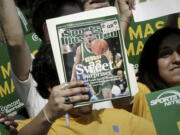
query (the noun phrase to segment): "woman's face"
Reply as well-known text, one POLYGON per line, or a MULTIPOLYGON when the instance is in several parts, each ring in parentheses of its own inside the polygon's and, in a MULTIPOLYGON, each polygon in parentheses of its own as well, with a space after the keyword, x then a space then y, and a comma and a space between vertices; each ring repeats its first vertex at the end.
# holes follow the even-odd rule
POLYGON ((180 36, 178 35, 173 34, 165 38, 162 42, 159 49, 159 57, 157 61, 158 65, 158 68, 160 76, 165 82, 169 87, 180 85, 180 36))

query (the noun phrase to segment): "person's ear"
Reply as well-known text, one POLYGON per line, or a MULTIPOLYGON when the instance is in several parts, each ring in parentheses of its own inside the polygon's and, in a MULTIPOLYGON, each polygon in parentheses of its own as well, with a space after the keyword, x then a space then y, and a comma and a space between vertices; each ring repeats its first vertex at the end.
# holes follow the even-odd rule
POLYGON ((52 92, 52 88, 50 87, 47 88, 49 92, 50 94, 52 92))
POLYGON ((45 23, 43 23, 43 28, 44 38, 43 38, 47 44, 50 43, 49 32, 48 34, 47 24, 45 23))

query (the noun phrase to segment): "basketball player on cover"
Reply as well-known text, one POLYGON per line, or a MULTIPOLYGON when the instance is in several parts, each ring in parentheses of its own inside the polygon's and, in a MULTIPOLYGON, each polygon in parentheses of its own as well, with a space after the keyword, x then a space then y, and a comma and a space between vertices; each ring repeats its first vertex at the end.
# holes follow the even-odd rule
MULTIPOLYGON (((90 90, 91 99, 89 100, 98 100, 99 98, 103 99, 104 98, 112 98, 111 89, 113 85, 109 82, 102 80, 108 75, 92 76, 87 78, 88 74, 92 74, 96 75, 103 70, 101 70, 101 65, 105 63, 110 63, 111 55, 109 55, 110 53, 109 49, 108 51, 108 46, 106 41, 102 39, 98 39, 106 42, 106 48, 101 48, 102 52, 98 54, 92 51, 92 45, 95 40, 95 36, 92 31, 88 30, 86 31, 85 31, 83 36, 84 42, 77 48, 76 53, 76 57, 75 62, 73 66, 72 76, 71 77, 71 81, 76 80, 93 80, 95 79, 96 84, 87 84, 90 90), (96 67, 98 66, 99 68, 96 67), (96 70, 99 69, 98 71, 96 70)), ((110 66, 108 67, 107 67, 105 68, 109 70, 105 72, 110 72, 110 66)), ((96 50, 99 48, 95 48, 96 50)))

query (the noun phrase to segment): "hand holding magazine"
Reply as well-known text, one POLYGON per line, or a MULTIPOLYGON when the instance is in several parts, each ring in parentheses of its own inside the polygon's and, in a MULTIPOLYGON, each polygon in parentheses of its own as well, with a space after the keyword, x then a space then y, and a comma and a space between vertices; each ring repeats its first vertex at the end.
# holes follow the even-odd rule
POLYGON ((119 18, 117 11, 115 7, 109 7, 84 12, 61 17, 55 18, 47 20, 47 24, 51 43, 60 82, 62 83, 77 80, 83 80, 86 86, 89 90, 90 99, 87 101, 75 104, 75 107, 81 106, 97 102, 108 100, 133 96, 137 91, 137 85, 133 67, 133 65, 129 64, 123 39, 120 27, 120 23, 119 18))

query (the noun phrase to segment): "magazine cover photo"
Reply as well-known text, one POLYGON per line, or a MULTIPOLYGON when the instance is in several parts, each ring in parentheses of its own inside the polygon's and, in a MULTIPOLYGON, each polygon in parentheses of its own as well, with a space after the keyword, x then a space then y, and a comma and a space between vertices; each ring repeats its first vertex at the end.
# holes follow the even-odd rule
POLYGON ((62 60, 63 68, 65 75, 66 82, 67 81, 83 80, 88 88, 90 97, 90 102, 96 102, 100 100, 105 100, 109 99, 122 97, 130 95, 126 65, 124 53, 120 45, 121 44, 120 35, 120 29, 118 21, 116 17, 110 17, 108 18, 94 19, 81 22, 82 21, 70 23, 58 25, 56 27, 59 40, 60 49, 62 60))

